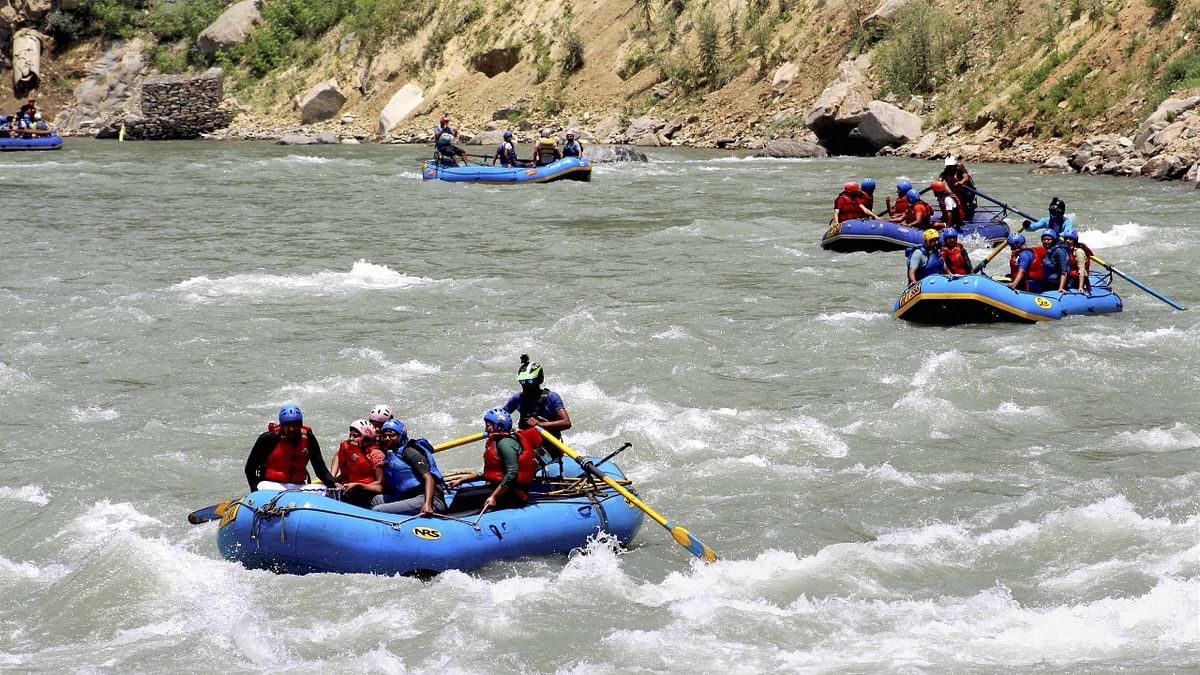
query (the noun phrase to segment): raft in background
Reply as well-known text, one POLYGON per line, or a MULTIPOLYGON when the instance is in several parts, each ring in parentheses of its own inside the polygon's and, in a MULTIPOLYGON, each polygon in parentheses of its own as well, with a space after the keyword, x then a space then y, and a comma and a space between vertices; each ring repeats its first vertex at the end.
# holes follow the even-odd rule
MULTIPOLYGON (((0 151, 39 150, 51 150, 60 149, 62 145, 62 139, 56 130, 50 130, 49 133, 25 137, 19 136, 0 136, 0 151)), ((20 131, 11 131, 10 133, 23 133, 20 131)))
MULTIPOLYGON (((825 231, 820 243, 823 249, 839 252, 868 252, 901 250, 922 245, 923 228, 915 228, 888 221, 851 219, 839 224, 833 224, 825 231)), ((972 215, 972 219, 959 228, 960 238, 979 235, 990 243, 997 244, 1006 239, 1010 231, 1004 219, 1008 210, 998 207, 980 205, 972 215)), ((940 212, 935 214, 934 222, 940 222, 940 212)))
MULTIPOLYGON (((295 574, 317 572, 392 574, 428 574, 452 569, 469 570, 494 561, 525 556, 563 554, 587 544, 589 538, 604 531, 625 546, 639 530, 645 515, 610 487, 587 477, 576 463, 566 462, 558 476, 558 464, 551 464, 553 476, 537 479, 530 489, 530 503, 523 507, 494 510, 479 516, 478 509, 456 513, 449 493, 451 513, 436 518, 389 514, 361 508, 315 493, 296 491, 255 491, 229 506, 223 515, 216 538, 223 557, 252 568, 295 574)), ((615 481, 625 481, 623 472, 609 461, 597 467, 615 481)), ((480 483, 463 483, 458 492, 480 483)))
POLYGON ((893 304, 892 317, 920 323, 947 325, 1002 322, 1030 323, 1055 320, 1072 315, 1090 315, 1120 312, 1123 308, 1122 300, 1113 291, 1111 274, 1094 271, 1088 276, 1092 286, 1088 293, 1055 291, 1038 294, 1013 290, 1004 283, 983 274, 959 276, 931 275, 908 287, 893 304))
POLYGON ((562 180, 590 181, 592 166, 590 160, 574 157, 565 157, 550 164, 538 167, 518 167, 508 168, 500 166, 478 165, 473 164, 455 167, 441 166, 434 160, 425 160, 422 171, 422 180, 439 180, 451 182, 470 182, 488 184, 544 183, 562 180))

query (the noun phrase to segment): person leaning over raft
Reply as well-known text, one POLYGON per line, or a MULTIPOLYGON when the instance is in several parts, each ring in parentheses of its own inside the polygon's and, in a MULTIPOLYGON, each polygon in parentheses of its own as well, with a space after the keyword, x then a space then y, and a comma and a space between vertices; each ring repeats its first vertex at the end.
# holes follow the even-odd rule
POLYGON ((372 510, 390 513, 418 513, 423 516, 445 512, 447 507, 444 497, 445 482, 433 456, 435 450, 425 438, 409 439, 405 424, 397 419, 391 419, 383 425, 381 443, 386 456, 383 466, 382 493, 371 501, 372 510))
MULTIPOLYGON (((461 483, 484 478, 492 490, 482 505, 483 510, 523 506, 528 500, 527 490, 535 475, 538 465, 535 454, 543 439, 535 428, 513 433, 511 415, 503 409, 495 408, 486 412, 483 418, 487 440, 483 457, 484 465, 482 474, 476 471, 452 479, 447 485, 451 488, 457 488, 461 483)), ((456 499, 456 511, 460 502, 456 499)))
POLYGON ((278 424, 268 423, 268 430, 259 436, 252 449, 245 465, 245 474, 251 490, 265 489, 284 490, 321 490, 341 487, 330 473, 322 458, 318 441, 310 428, 304 424, 301 409, 294 405, 285 405, 279 411, 278 424), (307 468, 310 462, 315 473, 324 485, 309 486, 307 468))

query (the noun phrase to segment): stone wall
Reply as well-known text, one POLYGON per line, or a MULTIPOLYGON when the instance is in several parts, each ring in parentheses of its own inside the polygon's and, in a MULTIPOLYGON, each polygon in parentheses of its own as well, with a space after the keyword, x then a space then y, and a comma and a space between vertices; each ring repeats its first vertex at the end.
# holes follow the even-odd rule
POLYGON ((126 138, 144 140, 190 139, 226 127, 232 122, 235 111, 222 106, 223 94, 223 72, 218 68, 213 68, 200 75, 154 76, 143 82, 141 104, 142 116, 124 120, 126 138))

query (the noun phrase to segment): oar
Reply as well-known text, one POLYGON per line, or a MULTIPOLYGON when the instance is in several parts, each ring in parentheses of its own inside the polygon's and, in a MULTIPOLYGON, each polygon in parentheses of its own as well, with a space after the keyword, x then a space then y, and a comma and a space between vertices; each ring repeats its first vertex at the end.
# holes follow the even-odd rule
MULTIPOLYGON (((187 517, 189 523, 194 525, 222 518, 229 506, 239 500, 231 499, 191 512, 187 517)), ((483 439, 485 435, 482 431, 474 434, 455 439, 433 446, 434 452, 439 452, 478 441, 483 439)))
POLYGON ((714 551, 690 534, 686 529, 667 520, 610 477, 595 467, 591 460, 584 458, 549 432, 539 427, 539 431, 545 440, 563 453, 575 460, 586 473, 601 480, 620 494, 627 500, 670 532, 675 541, 697 557, 701 558, 707 563, 715 562, 718 558, 714 551))
POLYGON ((1006 203, 1002 202, 983 193, 969 186, 964 185, 962 188, 995 204, 1013 212, 1031 221, 1036 221, 1038 219, 1006 203))
POLYGON ((1113 273, 1116 274, 1137 287, 1143 290, 1177 310, 1183 311, 1187 311, 1186 307, 1182 306, 1163 295, 1155 291, 1146 285, 1127 274, 1117 269, 1097 256, 1092 255, 1091 259, 1113 273))

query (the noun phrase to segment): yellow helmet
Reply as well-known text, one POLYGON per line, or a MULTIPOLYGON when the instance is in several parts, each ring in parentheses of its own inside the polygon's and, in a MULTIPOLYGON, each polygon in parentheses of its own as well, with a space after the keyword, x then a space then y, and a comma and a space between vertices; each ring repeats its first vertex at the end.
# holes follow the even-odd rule
POLYGON ((927 229, 923 232, 923 241, 927 244, 933 241, 938 241, 939 235, 936 229, 931 228, 927 229))

